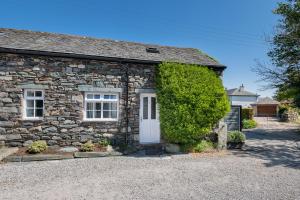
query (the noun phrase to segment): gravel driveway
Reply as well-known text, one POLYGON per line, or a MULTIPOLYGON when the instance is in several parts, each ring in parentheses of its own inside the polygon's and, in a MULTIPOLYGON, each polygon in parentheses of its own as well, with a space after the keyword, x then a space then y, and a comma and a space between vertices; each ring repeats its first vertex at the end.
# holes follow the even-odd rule
POLYGON ((249 140, 246 151, 233 151, 226 154, 218 154, 214 156, 203 156, 181 155, 170 157, 120 157, 85 159, 23 163, 9 163, 0 165, 0 199, 79 199, 189 199, 300 199, 300 184, 299 151, 294 145, 295 130, 285 129, 284 134, 293 134, 292 138, 281 136, 279 132, 274 131, 275 137, 268 136, 267 140, 272 142, 264 148, 260 143, 262 135, 272 134, 272 130, 261 129, 247 132, 249 140))

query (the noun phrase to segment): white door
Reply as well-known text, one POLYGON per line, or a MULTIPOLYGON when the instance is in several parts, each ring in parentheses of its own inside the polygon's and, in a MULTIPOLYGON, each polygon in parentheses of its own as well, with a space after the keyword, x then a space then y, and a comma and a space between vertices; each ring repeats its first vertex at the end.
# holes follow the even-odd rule
POLYGON ((140 97, 140 125, 139 129, 140 135, 140 143, 143 144, 160 143, 160 132, 159 113, 157 101, 156 94, 150 94, 146 93, 148 94, 141 94, 140 97))

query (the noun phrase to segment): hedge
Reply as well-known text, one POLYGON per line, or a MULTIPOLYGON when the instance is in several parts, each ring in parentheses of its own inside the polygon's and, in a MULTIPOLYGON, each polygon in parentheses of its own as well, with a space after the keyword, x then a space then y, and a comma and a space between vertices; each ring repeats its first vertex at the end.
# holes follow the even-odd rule
POLYGON ((160 121, 162 134, 165 140, 172 143, 183 144, 190 144, 202 140, 211 130, 216 123, 225 116, 229 109, 229 104, 226 93, 221 80, 215 72, 207 68, 193 65, 189 65, 174 63, 163 63, 158 66, 156 79, 158 100, 160 111, 160 121))
POLYGON ((251 119, 244 119, 242 122, 243 129, 249 129, 256 128, 257 124, 255 120, 251 119))
POLYGON ((252 120, 254 117, 254 113, 252 108, 242 108, 242 119, 252 120))

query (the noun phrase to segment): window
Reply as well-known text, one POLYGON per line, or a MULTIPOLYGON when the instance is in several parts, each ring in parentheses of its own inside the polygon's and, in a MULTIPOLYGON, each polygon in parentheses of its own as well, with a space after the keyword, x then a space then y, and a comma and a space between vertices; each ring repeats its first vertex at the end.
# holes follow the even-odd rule
POLYGON ((85 120, 89 120, 94 121, 92 120, 107 121, 116 121, 118 118, 118 96, 117 94, 87 93, 85 95, 85 120))
POLYGON ((24 99, 24 109, 25 107, 24 114, 24 118, 27 119, 39 119, 43 117, 44 109, 44 92, 41 90, 25 90, 24 99))
POLYGON ((148 119, 148 97, 143 97, 143 119, 148 119))
POLYGON ((155 97, 151 97, 151 119, 156 119, 156 98, 155 97))

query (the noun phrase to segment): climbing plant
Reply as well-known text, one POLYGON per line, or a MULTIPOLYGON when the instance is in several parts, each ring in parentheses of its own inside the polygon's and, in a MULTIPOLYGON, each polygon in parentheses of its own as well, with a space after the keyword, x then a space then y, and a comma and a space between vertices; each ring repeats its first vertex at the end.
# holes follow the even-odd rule
POLYGON ((156 79, 158 100, 160 108, 160 119, 162 134, 165 139, 170 142, 180 144, 187 144, 194 143, 203 139, 210 132, 213 127, 229 110, 229 105, 224 87, 220 78, 214 71, 207 68, 198 66, 174 63, 163 63, 158 66, 156 79))

